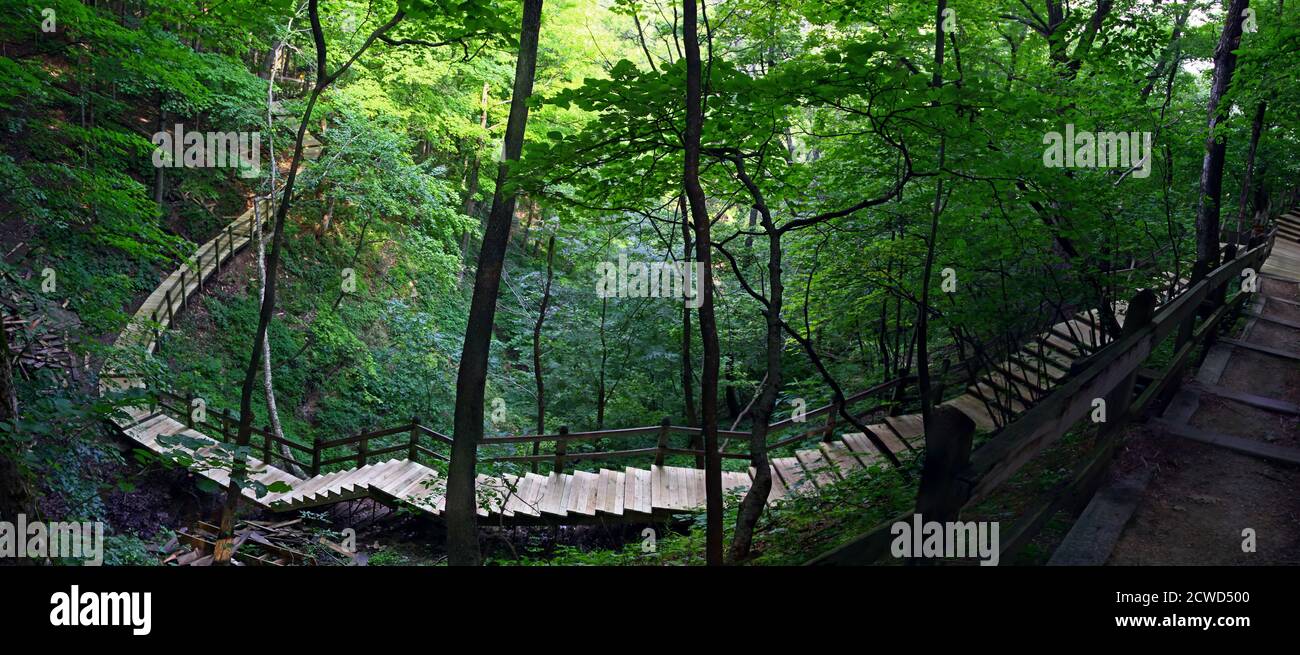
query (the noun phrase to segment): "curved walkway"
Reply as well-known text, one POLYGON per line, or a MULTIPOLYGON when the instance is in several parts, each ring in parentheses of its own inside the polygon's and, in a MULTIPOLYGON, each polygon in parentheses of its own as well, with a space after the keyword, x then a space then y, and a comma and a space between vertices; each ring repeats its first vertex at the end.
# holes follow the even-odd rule
MULTIPOLYGON (((479 514, 484 520, 518 523, 577 523, 608 520, 644 520, 702 509, 705 503, 703 469, 656 465, 645 468, 611 469, 478 478, 479 514)), ((992 431, 1043 397, 1067 375, 1073 363, 1092 354, 1104 343, 1095 309, 1056 325, 945 404, 954 406, 972 419, 979 428, 992 431)), ((253 505, 274 511, 291 511, 370 496, 392 505, 405 505, 437 517, 444 510, 444 480, 436 470, 417 461, 394 459, 302 479, 257 459, 249 459, 249 477, 265 485, 282 481, 290 490, 258 496, 249 488, 243 493, 253 505)), ((234 254, 250 243, 253 213, 250 209, 197 251, 193 259, 171 274, 148 298, 115 343, 120 346, 139 346, 152 353, 160 333, 234 254)), ((815 492, 817 488, 860 468, 872 467, 883 459, 863 433, 843 433, 812 448, 796 450, 795 456, 772 458, 773 482, 769 503, 794 494, 815 492)), ((153 407, 133 407, 117 422, 123 433, 145 448, 165 456, 195 455, 184 447, 160 442, 158 438, 179 435, 211 443, 199 452, 216 447, 217 441, 153 407)), ((925 443, 920 415, 891 416, 866 427, 894 452, 903 452, 925 443)), ((723 472, 723 490, 738 492, 750 486, 752 471, 723 472)), ((104 375, 102 390, 144 386, 137 377, 104 375)), ((194 472, 222 486, 229 482, 228 470, 207 469, 194 472)), ((1119 302, 1113 309, 1122 323, 1125 305, 1119 302)), ((1175 288, 1180 293, 1187 280, 1179 280, 1175 288)), ((308 146, 317 154, 320 144, 308 146)), ((1164 286, 1173 280, 1164 275, 1164 286)))

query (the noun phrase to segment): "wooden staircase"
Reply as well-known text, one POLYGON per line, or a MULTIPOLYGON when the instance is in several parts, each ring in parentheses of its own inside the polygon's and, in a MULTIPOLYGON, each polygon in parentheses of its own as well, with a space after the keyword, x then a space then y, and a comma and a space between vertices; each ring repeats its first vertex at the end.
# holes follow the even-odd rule
MULTIPOLYGON (((477 477, 478 515, 486 522, 577 523, 610 520, 639 521, 703 509, 705 503, 704 472, 699 468, 658 465, 606 470, 477 477)), ((968 415, 983 430, 994 431, 1035 403, 1066 378, 1073 364, 1106 344, 1095 309, 1056 324, 945 403, 968 415)), ((279 482, 290 489, 258 496, 250 487, 242 493, 252 504, 271 511, 294 511, 366 497, 440 517, 445 507, 445 480, 436 469, 411 459, 389 459, 302 479, 256 458, 248 460, 248 478, 268 487, 279 482)), ((137 311, 135 319, 119 337, 116 345, 141 347, 152 353, 161 328, 166 329, 207 279, 219 274, 222 264, 251 242, 252 213, 250 209, 197 251, 193 259, 164 280, 137 311)), ((792 456, 772 457, 772 487, 768 503, 798 494, 811 493, 856 471, 882 465, 883 458, 864 433, 834 433, 833 424, 827 424, 827 438, 812 447, 798 448, 792 456)), ((124 434, 149 451, 169 457, 188 457, 197 460, 215 448, 218 441, 151 407, 134 407, 116 421, 124 434), (194 451, 167 439, 175 434, 209 443, 194 451)), ((900 454, 924 446, 923 424, 919 413, 878 418, 866 428, 893 453, 900 454)), ((752 469, 723 472, 723 486, 726 493, 741 493, 751 485, 752 469)), ((100 381, 102 392, 144 385, 132 375, 114 375, 111 364, 100 381)), ((230 472, 194 465, 191 471, 223 487, 229 483, 230 472)), ((1174 297, 1188 282, 1167 275, 1152 281, 1152 286, 1175 287, 1174 297)), ((308 135, 307 156, 313 160, 320 152, 320 144, 308 135)), ((1121 323, 1126 308, 1121 302, 1112 308, 1121 323)))
MULTIPOLYGON (((598 522, 610 520, 645 521, 703 509, 705 502, 704 471, 689 467, 654 465, 644 468, 607 469, 478 477, 478 514, 482 521, 513 524, 598 522)), ((294 511, 367 497, 395 506, 406 506, 437 518, 445 509, 445 479, 432 467, 404 458, 372 463, 302 479, 257 459, 249 460, 249 478, 268 486, 280 481, 291 488, 287 491, 267 493, 259 497, 249 488, 243 494, 254 505, 272 511, 294 511)), ((1101 339, 1095 310, 1057 324, 955 398, 942 404, 957 407, 983 429, 991 431, 1050 391, 1065 376, 1073 362, 1095 350, 1101 339)), ((848 432, 808 448, 797 449, 791 457, 772 457, 772 487, 769 504, 796 494, 814 493, 858 470, 887 465, 864 434, 848 432)), ((202 456, 205 448, 196 453, 158 438, 178 434, 216 444, 215 440, 168 416, 147 408, 132 408, 129 419, 119 423, 125 434, 150 451, 173 457, 177 455, 202 456)), ((897 455, 923 445, 923 427, 919 414, 887 416, 866 427, 897 455)), ((723 492, 740 494, 750 486, 753 471, 723 471, 723 492)), ((193 472, 223 486, 229 483, 229 472, 221 469, 197 469, 193 472)), ((1121 303, 1113 309, 1122 323, 1125 308, 1121 303)))

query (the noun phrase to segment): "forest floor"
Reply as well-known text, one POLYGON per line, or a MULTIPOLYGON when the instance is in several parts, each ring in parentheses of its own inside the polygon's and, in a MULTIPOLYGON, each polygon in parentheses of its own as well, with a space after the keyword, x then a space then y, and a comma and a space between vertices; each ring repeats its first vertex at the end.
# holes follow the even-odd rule
MULTIPOLYGON (((1165 434, 1139 426, 1130 430, 1119 470, 1131 471, 1148 466, 1153 475, 1132 517, 1111 554, 1108 565, 1300 565, 1300 468, 1165 434), (1256 552, 1245 552, 1243 531, 1250 528, 1256 536, 1256 552)), ((1271 412, 1203 393, 1188 423, 1193 427, 1290 448, 1300 448, 1300 421, 1294 416, 1271 412)), ((1294 403, 1300 398, 1300 367, 1292 361, 1235 347, 1216 384, 1233 390, 1294 403)), ((1292 352, 1297 351, 1298 333, 1285 327, 1256 319, 1239 339, 1292 352)), ((1262 295, 1300 302, 1297 284, 1262 278, 1262 295)), ((1300 323, 1300 306, 1265 301, 1263 316, 1300 323)))

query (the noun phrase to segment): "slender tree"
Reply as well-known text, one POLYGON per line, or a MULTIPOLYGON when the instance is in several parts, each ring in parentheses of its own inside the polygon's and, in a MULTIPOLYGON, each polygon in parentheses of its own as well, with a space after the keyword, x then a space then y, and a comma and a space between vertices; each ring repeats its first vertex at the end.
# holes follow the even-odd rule
MULTIPOLYGON (((545 434, 545 425, 546 405, 544 379, 542 369, 542 357, 541 336, 551 298, 551 292, 553 277, 553 265, 555 242, 555 238, 553 234, 549 239, 548 245, 547 266, 542 298, 537 318, 533 330, 533 369, 536 388, 537 415, 536 434, 545 434)), ((533 442, 533 455, 539 454, 540 442, 533 442)), ((533 471, 537 472, 537 462, 533 461, 533 471)))
POLYGON ((481 561, 477 538, 475 486, 478 442, 482 439, 485 389, 489 352, 504 259, 516 202, 516 192, 509 187, 509 165, 520 158, 528 114, 528 99, 532 94, 543 0, 525 0, 510 110, 506 128, 504 158, 498 168, 495 191, 479 255, 474 287, 457 378, 453 442, 447 481, 446 518, 448 537, 448 560, 451 565, 478 565, 481 561))
POLYGON ((720 353, 715 314, 713 280, 711 261, 711 225, 706 206, 706 198, 699 179, 703 117, 703 87, 696 0, 684 0, 682 25, 686 64, 686 120, 683 138, 684 156, 683 185, 695 234, 697 262, 703 272, 699 284, 702 302, 697 310, 703 346, 700 413, 705 453, 706 519, 706 560, 711 565, 723 564, 722 496, 720 455, 718 451, 717 400, 720 353))
POLYGON ((1231 83, 1237 60, 1236 52, 1242 36, 1244 16, 1249 0, 1230 0, 1223 29, 1214 53, 1214 70, 1208 101, 1208 125, 1200 181, 1200 194, 1196 217, 1197 262, 1203 262, 1203 271, 1213 269, 1219 263, 1220 237, 1220 215, 1222 195, 1222 182, 1226 151, 1226 137, 1220 133, 1220 126, 1227 121, 1230 107, 1221 102, 1231 83))
MULTIPOLYGON (((317 76, 297 131, 293 156, 276 213, 271 251, 266 261, 267 274, 265 292, 261 300, 258 323, 241 390, 240 415, 235 445, 242 447, 249 443, 253 422, 252 398, 268 327, 274 312, 277 272, 281 254, 285 221, 291 206, 298 168, 302 160, 305 136, 312 112, 322 93, 345 72, 377 40, 403 20, 405 14, 400 10, 389 20, 371 33, 356 52, 333 73, 328 73, 326 45, 318 9, 318 0, 309 0, 308 10, 316 52, 317 76)), ((241 458, 236 458, 222 511, 218 537, 214 550, 214 564, 227 564, 233 554, 234 518, 247 468, 241 458)))

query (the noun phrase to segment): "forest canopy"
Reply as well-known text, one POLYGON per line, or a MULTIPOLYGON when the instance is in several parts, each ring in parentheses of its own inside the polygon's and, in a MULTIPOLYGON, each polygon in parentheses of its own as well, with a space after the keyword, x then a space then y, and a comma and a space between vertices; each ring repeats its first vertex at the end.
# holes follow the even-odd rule
MULTIPOLYGON (((453 563, 479 563, 474 479, 632 467, 608 453, 665 447, 653 428, 679 425, 667 463, 707 471, 711 502, 697 525, 680 529, 686 561, 721 561, 724 534, 731 559, 794 563, 901 510, 915 492, 925 440, 890 449, 866 424, 912 413, 928 429, 941 408, 1054 324, 1095 308, 1095 347, 1123 335, 1117 308, 1148 288, 1167 301, 1180 284, 1230 260, 1293 204, 1300 172, 1300 7, 1277 0, 1161 2, 1143 0, 870 2, 850 0, 111 0, 42 0, 0 6, 0 240, 7 321, 52 317, 6 349, 6 370, 36 333, 63 334, 70 364, 7 370, 1 448, 4 510, 109 520, 127 558, 154 537, 123 508, 122 496, 167 464, 120 452, 107 422, 165 390, 229 413, 235 460, 274 438, 301 447, 412 424, 448 437, 435 468, 445 477, 449 556, 453 563), (765 451, 782 437, 767 426, 827 405, 825 434, 860 433, 873 443, 875 473, 836 508, 784 509, 837 516, 828 535, 753 533, 767 509, 773 462, 819 442, 822 432, 765 451), (156 339, 130 345, 118 338, 163 281, 235 224, 230 259, 158 329, 156 339), (567 466, 548 443, 490 439, 648 427, 644 434, 572 442, 567 466), (898 382, 873 414, 846 409, 856 392, 898 382), (750 475, 756 490, 715 505, 724 472, 750 475), (144 387, 103 393, 101 381, 129 368, 144 387), (242 166, 225 161, 225 142, 247 157, 242 166), (187 136, 236 135, 217 145, 187 136)), ((1039 376, 990 390, 988 436, 1032 403, 1014 394, 1039 376)), ((225 520, 234 512, 244 465, 233 462, 225 520)), ((331 470, 304 457, 285 467, 303 475, 331 470)), ((366 447, 399 448, 413 428, 366 447)))

